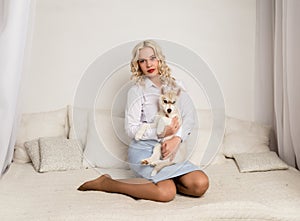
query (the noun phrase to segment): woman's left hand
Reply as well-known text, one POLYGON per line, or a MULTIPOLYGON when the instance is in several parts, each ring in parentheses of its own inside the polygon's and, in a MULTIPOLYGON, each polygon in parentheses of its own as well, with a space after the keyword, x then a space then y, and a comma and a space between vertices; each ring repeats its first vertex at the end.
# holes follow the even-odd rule
POLYGON ((170 139, 163 142, 162 145, 161 150, 163 159, 170 157, 171 162, 175 157, 179 146, 179 145, 181 141, 181 138, 177 136, 174 136, 174 137, 170 139))

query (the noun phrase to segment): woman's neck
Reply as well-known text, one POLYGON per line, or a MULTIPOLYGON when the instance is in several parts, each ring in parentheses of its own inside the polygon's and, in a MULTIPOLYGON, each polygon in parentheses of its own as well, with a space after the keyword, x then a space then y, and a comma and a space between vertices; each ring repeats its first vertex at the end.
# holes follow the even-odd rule
POLYGON ((162 83, 159 75, 155 75, 157 76, 149 77, 149 78, 157 87, 161 87, 162 85, 162 83))

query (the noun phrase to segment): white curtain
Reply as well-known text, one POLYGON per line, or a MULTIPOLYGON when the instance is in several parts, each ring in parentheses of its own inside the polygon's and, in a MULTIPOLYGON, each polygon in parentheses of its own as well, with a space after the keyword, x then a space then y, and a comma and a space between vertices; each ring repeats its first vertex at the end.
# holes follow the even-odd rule
POLYGON ((24 70, 24 64, 28 39, 28 31, 30 27, 31 13, 33 6, 33 1, 29 0, 0 0, 1 4, 0 35, 0 126, 0 165, 1 177, 12 160, 16 131, 18 111, 18 99, 22 73, 24 70))
POLYGON ((274 94, 273 79, 274 81, 273 54, 274 50, 273 49, 274 45, 273 38, 273 17, 274 13, 273 0, 258 0, 256 10, 256 52, 255 56, 256 60, 255 89, 255 120, 259 122, 264 124, 274 126, 274 94))
POLYGON ((276 126, 279 155, 289 164, 299 168, 300 164, 300 118, 298 114, 300 109, 300 59, 300 24, 300 0, 275 0, 275 17, 274 52, 274 78, 275 106, 276 126))
POLYGON ((277 143, 278 153, 281 158, 290 165, 299 168, 300 164, 300 119, 297 113, 300 109, 300 59, 300 28, 299 24, 300 18, 300 0, 257 0, 257 25, 256 40, 257 44, 255 89, 256 93, 256 120, 273 125, 277 143))

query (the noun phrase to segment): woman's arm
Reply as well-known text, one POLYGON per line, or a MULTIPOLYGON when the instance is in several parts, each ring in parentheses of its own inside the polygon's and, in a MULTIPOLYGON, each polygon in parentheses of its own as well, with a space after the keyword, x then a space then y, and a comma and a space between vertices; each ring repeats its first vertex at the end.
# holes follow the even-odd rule
POLYGON ((194 106, 192 100, 189 95, 185 92, 182 92, 180 96, 179 103, 178 103, 180 111, 181 111, 182 122, 181 129, 181 137, 183 143, 186 139, 187 140, 195 125, 196 119, 196 114, 194 106))
MULTIPOLYGON (((138 86, 136 85, 129 89, 127 99, 127 103, 125 113, 125 129, 129 137, 133 139, 143 123, 142 114, 143 96, 142 89, 138 86)), ((145 132, 142 138, 143 140, 148 139, 158 139, 156 133, 156 128, 148 128, 145 132)))

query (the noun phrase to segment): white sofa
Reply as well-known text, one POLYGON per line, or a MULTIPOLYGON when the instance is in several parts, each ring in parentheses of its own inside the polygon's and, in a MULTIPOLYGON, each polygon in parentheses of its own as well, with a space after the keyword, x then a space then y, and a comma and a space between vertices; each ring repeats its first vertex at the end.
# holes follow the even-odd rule
MULTIPOLYGON (((114 178, 127 178, 134 177, 126 161, 127 139, 118 133, 123 121, 122 117, 113 120, 109 110, 96 110, 94 122, 85 109, 77 109, 76 123, 80 126, 75 126, 74 109, 69 106, 58 110, 41 113, 23 114, 15 149, 14 161, 7 172, 0 181, 0 216, 2 220, 240 220, 300 220, 300 175, 299 171, 284 164, 275 153, 268 149, 270 128, 252 122, 244 121, 230 117, 226 117, 226 128, 223 141, 216 156, 210 164, 202 169, 208 174, 210 181, 210 187, 204 196, 200 198, 195 198, 179 195, 170 203, 160 203, 144 200, 136 200, 127 196, 102 192, 81 192, 76 190, 79 185, 104 173, 109 173, 114 178), (102 139, 95 142, 94 136, 96 127, 102 139), (99 155, 88 155, 94 152, 93 148, 98 148, 99 155)), ((195 163, 201 166, 201 158, 205 151, 210 135, 211 116, 208 111, 198 110, 199 125, 193 132, 200 135, 193 138, 195 149, 189 159, 195 163)))

